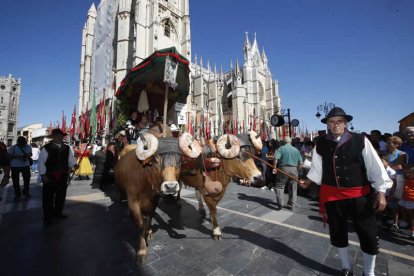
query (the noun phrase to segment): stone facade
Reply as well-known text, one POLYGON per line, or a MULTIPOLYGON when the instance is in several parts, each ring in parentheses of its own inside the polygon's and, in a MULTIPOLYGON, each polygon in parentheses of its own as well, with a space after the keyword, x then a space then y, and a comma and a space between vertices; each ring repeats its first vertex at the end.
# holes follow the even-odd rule
POLYGON ((12 77, 12 75, 8 75, 7 77, 3 76, 0 76, 0 141, 3 141, 7 146, 11 146, 16 142, 17 138, 17 121, 19 109, 20 96, 21 88, 21 80, 12 77))
POLYGON ((229 72, 217 71, 216 67, 204 66, 202 59, 192 58, 190 29, 189 0, 101 0, 97 10, 94 4, 89 9, 86 22, 82 33, 82 45, 79 100, 79 115, 85 112, 91 105, 92 98, 91 91, 96 92, 96 103, 103 97, 111 99, 115 90, 131 68, 138 64, 156 50, 174 46, 184 57, 191 61, 190 70, 190 94, 187 101, 187 111, 192 117, 193 122, 202 115, 209 114, 212 132, 218 135, 219 122, 230 124, 238 124, 238 130, 243 125, 246 130, 256 125, 256 129, 265 128, 266 132, 270 132, 270 117, 280 111, 280 98, 278 92, 278 81, 274 80, 268 66, 268 60, 264 50, 260 51, 255 35, 252 44, 247 33, 244 45, 244 60, 242 65, 237 61, 235 65, 229 72))

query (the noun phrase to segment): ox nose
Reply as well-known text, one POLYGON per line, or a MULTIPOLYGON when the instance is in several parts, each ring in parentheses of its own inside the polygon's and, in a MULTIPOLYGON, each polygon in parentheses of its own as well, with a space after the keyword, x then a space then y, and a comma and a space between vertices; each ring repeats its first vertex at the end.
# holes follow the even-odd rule
POLYGON ((179 190, 179 183, 176 181, 170 181, 166 182, 163 182, 161 186, 161 189, 162 193, 167 195, 176 194, 179 190))
POLYGON ((265 179, 263 175, 261 174, 253 177, 253 182, 255 182, 250 184, 253 184, 255 186, 261 186, 264 182, 265 184, 265 179))
POLYGON ((261 174, 259 175, 254 177, 254 181, 259 182, 261 182, 265 180, 263 175, 261 174))

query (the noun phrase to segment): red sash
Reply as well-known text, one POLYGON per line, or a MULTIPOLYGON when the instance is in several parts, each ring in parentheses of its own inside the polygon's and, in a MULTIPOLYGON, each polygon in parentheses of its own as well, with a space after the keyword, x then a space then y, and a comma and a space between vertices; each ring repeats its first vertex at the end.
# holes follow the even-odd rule
POLYGON ((325 203, 338 200, 361 197, 367 194, 371 191, 370 185, 366 185, 357 187, 347 188, 337 188, 339 187, 323 184, 322 184, 320 188, 320 214, 322 215, 324 226, 326 226, 327 216, 326 214, 325 203))

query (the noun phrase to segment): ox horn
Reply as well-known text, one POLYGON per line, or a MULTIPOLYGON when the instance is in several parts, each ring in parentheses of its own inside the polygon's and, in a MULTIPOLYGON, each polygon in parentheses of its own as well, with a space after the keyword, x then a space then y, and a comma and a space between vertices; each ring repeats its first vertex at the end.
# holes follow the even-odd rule
POLYGON ((260 134, 255 132, 255 131, 251 130, 253 131, 250 131, 250 139, 252 143, 256 150, 261 150, 263 146, 262 143, 261 139, 260 138, 260 134))
POLYGON ((141 133, 139 135, 139 139, 140 137, 143 143, 143 148, 144 150, 148 150, 148 144, 147 140, 146 140, 144 135, 141 133))
POLYGON ((217 142, 217 149, 220 155, 226 158, 230 159, 234 158, 239 154, 240 150, 240 141, 237 137, 237 136, 229 134, 227 134, 220 137, 217 142))
POLYGON ((140 135, 137 141, 136 154, 137 158, 142 161, 143 161, 154 155, 158 148, 158 141, 157 137, 152 134, 148 133, 143 133, 145 134, 140 135))
POLYGON ((233 146, 231 145, 229 135, 227 135, 227 141, 225 145, 225 148, 228 150, 233 146))
POLYGON ((186 156, 190 158, 196 158, 201 154, 202 148, 199 141, 194 138, 190 133, 186 132, 184 132, 179 138, 179 147, 182 153, 186 156))

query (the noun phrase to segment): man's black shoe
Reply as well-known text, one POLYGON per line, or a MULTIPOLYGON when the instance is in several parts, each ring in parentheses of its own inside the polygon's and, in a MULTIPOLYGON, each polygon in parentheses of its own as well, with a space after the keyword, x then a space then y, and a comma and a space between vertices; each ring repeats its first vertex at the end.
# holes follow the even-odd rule
POLYGON ((353 275, 353 270, 351 269, 342 269, 341 274, 339 275, 346 276, 353 276, 354 274, 353 275))
POLYGON ((293 210, 293 205, 289 204, 288 204, 283 207, 290 210, 293 210))
POLYGON ((275 209, 276 211, 280 211, 282 208, 283 207, 279 204, 277 204, 275 209))

